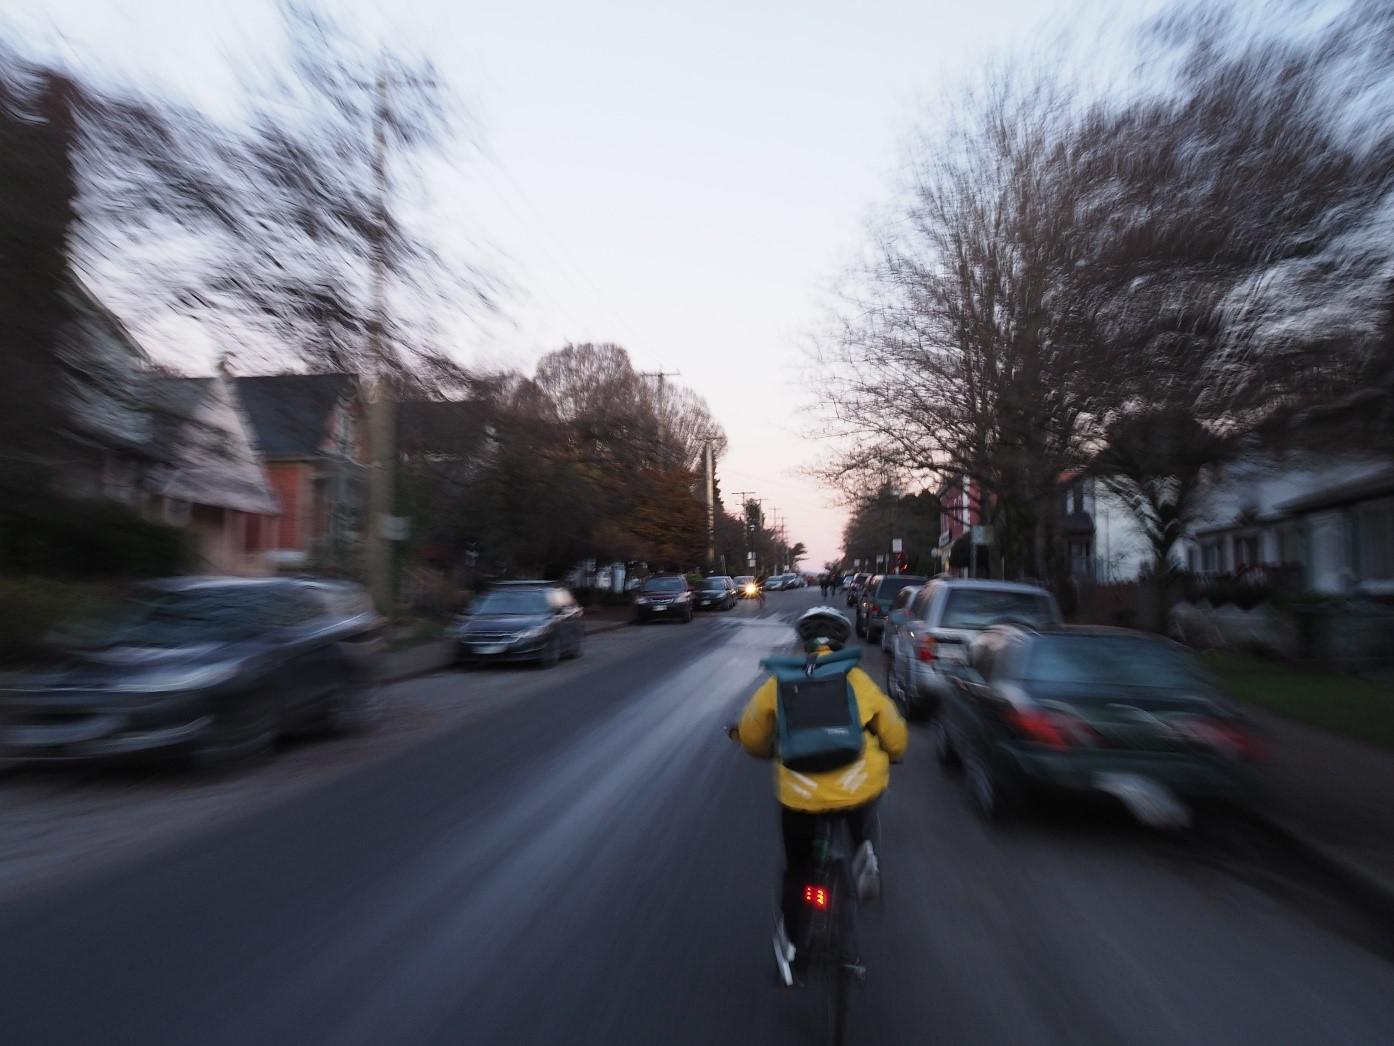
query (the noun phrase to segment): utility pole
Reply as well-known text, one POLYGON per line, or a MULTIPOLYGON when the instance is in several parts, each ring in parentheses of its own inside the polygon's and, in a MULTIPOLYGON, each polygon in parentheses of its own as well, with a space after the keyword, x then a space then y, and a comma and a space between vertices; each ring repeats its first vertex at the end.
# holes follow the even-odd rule
POLYGON ((706 470, 706 490, 707 512, 708 545, 707 558, 709 564, 714 564, 715 558, 715 494, 713 436, 708 435, 704 437, 704 459, 706 470))
POLYGON ((639 372, 639 377, 656 378, 658 386, 658 408, 657 412, 658 432, 660 439, 664 438, 666 398, 666 378, 680 376, 680 371, 667 372, 660 366, 657 371, 649 372, 639 372))
POLYGON ((386 128, 389 111, 387 78, 380 75, 375 84, 373 172, 376 198, 371 264, 372 312, 369 330, 370 358, 374 369, 369 405, 373 464, 369 471, 369 527, 368 573, 371 592, 380 611, 390 615, 395 605, 393 534, 389 532, 394 509, 395 455, 394 393, 385 340, 386 310, 386 207, 387 183, 386 128))
POLYGON ((746 508, 755 491, 737 491, 732 494, 739 499, 742 526, 744 562, 741 567, 741 571, 750 570, 754 573, 750 552, 750 524, 746 508))

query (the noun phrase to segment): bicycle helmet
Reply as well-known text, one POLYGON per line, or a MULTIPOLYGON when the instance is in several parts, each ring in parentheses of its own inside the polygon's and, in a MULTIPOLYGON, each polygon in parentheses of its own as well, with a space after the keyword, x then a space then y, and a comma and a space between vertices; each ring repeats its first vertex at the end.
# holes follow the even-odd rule
POLYGON ((841 648, 847 641, 851 634, 851 627, 846 617, 838 610, 829 606, 820 606, 812 608, 801 615, 795 623, 795 628, 799 638, 807 644, 820 641, 835 650, 841 648))

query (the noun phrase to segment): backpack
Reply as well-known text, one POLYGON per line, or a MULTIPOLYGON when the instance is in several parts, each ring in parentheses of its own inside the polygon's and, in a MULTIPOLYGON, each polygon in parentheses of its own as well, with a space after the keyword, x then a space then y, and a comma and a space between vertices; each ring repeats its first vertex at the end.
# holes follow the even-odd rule
POLYGON ((790 770, 808 773, 819 773, 851 764, 861 757, 865 743, 856 695, 848 676, 860 660, 861 648, 852 648, 815 658, 786 656, 768 658, 760 662, 777 680, 777 748, 779 761, 790 770))

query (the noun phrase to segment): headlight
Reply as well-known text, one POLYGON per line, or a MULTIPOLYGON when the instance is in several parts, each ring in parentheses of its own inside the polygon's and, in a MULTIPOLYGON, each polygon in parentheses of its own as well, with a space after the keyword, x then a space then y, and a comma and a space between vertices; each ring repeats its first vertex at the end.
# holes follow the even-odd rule
POLYGON ((165 692, 198 689, 216 685, 226 681, 234 676, 240 667, 240 662, 230 661, 194 666, 176 666, 165 669, 158 669, 121 681, 110 688, 117 692, 165 692))
POLYGON ((636 605, 646 605, 649 601, 647 597, 641 596, 636 596, 634 601, 636 605))
POLYGON ((544 624, 522 632, 517 636, 517 640, 528 640, 540 638, 546 635, 550 625, 544 624))
POLYGON ((679 593, 675 598, 674 602, 682 602, 690 600, 692 594, 688 592, 679 593))

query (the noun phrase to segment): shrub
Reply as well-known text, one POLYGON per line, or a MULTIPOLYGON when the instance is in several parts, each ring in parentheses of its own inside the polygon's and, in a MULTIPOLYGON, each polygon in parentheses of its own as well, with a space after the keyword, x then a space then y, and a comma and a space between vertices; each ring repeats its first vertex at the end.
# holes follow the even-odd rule
POLYGON ((0 510, 0 573, 15 575, 41 575, 64 578, 154 577, 186 572, 195 560, 192 536, 178 527, 145 519, 128 506, 106 499, 84 500, 40 497, 0 510))

